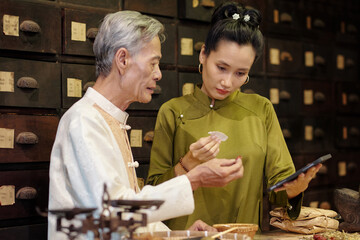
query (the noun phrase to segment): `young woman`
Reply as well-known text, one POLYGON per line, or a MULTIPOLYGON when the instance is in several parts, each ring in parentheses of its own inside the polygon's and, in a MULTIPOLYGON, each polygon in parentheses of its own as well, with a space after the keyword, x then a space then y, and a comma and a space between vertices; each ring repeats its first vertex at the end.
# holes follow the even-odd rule
MULTIPOLYGON (((260 13, 253 9, 245 9, 241 4, 228 2, 219 6, 214 12, 209 33, 199 56, 199 71, 202 75, 203 84, 196 87, 194 93, 170 100, 160 108, 155 129, 155 136, 152 149, 148 183, 156 185, 176 176, 185 173, 194 167, 214 157, 227 158, 231 159, 241 155, 244 172, 243 177, 230 183, 222 188, 199 188, 194 192, 195 210, 191 215, 169 220, 165 223, 172 229, 185 229, 195 220, 200 218, 208 224, 241 222, 261 224, 263 189, 263 182, 270 186, 294 173, 295 169, 274 110, 270 100, 255 94, 245 94, 239 91, 240 87, 249 81, 249 72, 254 62, 262 52, 263 44, 263 36, 259 29, 261 18, 260 13), (207 137, 209 131, 219 131, 227 135, 228 139, 221 144, 217 141, 207 137)), ((288 214, 293 218, 298 217, 302 201, 303 192, 312 178, 321 166, 318 165, 285 186, 270 193, 270 202, 288 207, 288 214)))

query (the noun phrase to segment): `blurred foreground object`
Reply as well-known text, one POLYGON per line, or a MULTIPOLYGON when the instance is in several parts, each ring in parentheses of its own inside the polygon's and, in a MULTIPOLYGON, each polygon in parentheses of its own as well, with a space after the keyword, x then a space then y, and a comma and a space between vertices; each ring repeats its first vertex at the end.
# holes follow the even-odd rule
POLYGON ((340 214, 344 220, 340 225, 339 229, 348 232, 360 232, 360 195, 359 197, 360 190, 360 186, 358 192, 354 190, 346 188, 336 189, 334 193, 334 199, 335 205, 338 210, 340 214))
POLYGON ((273 217, 269 220, 271 225, 286 231, 304 234, 310 234, 319 233, 327 231, 333 231, 337 229, 339 225, 339 221, 335 219, 338 215, 335 211, 331 210, 327 210, 318 208, 302 207, 299 217, 295 220, 292 220, 288 217, 286 208, 276 208, 269 213, 273 217))

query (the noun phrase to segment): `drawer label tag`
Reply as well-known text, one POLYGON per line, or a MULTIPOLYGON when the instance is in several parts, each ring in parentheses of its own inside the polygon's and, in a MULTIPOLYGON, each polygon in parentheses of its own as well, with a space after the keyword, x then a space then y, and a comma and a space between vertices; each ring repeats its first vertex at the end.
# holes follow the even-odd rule
POLYGON ((279 89, 277 88, 270 88, 270 100, 272 104, 279 104, 280 102, 279 93, 279 89))
POLYGON ((345 68, 345 59, 344 55, 338 54, 337 57, 337 69, 342 70, 346 69, 345 68))
POLYGON ((14 133, 15 133, 14 129, 0 128, 0 148, 6 148, 13 149, 14 147, 14 133))
POLYGON ((309 125, 307 125, 306 124, 305 129, 304 137, 306 141, 312 141, 313 139, 313 126, 309 125))
POLYGON ((130 143, 131 147, 142 147, 142 130, 140 129, 132 129, 130 133, 130 143))
POLYGON ((192 94, 194 91, 194 83, 184 83, 184 84, 182 88, 182 95, 192 94))
POLYGON ((74 78, 67 78, 67 97, 76 97, 81 98, 82 96, 82 80, 74 78))
POLYGON ((275 65, 280 65, 280 50, 276 48, 270 48, 270 64, 275 65))
POLYGON ((15 16, 9 15, 4 14, 3 17, 3 33, 8 36, 19 36, 19 16, 15 16))
POLYGON ((312 100, 314 99, 313 96, 313 90, 309 89, 305 89, 304 92, 304 105, 312 105, 314 101, 312 100))
POLYGON ((13 205, 15 202, 15 186, 13 185, 4 185, 0 187, 0 206, 2 206, 13 205))
POLYGON ((181 38, 181 55, 193 56, 193 39, 191 38, 181 38))
POLYGON ((311 51, 306 51, 305 54, 305 66, 308 67, 314 67, 314 53, 311 51))
POLYGON ((86 40, 86 25, 85 23, 81 23, 72 21, 71 24, 71 40, 74 41, 81 41, 85 42, 86 40))
POLYGON ((0 92, 14 92, 14 72, 10 72, 0 71, 0 92))

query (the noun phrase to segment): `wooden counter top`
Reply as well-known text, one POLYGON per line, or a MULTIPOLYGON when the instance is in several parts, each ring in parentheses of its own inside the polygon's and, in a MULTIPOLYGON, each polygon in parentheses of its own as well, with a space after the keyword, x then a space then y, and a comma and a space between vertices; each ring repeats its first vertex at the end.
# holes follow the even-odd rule
POLYGON ((254 238, 254 240, 284 240, 282 239, 289 240, 308 239, 311 239, 312 235, 313 234, 307 235, 299 234, 286 232, 284 231, 279 230, 275 230, 273 231, 267 232, 263 232, 260 234, 256 234, 254 238))

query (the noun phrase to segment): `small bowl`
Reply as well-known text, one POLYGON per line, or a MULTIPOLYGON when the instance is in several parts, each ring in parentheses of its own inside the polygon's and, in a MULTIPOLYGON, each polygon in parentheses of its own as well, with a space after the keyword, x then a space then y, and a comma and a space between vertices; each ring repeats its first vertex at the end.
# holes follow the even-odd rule
POLYGON ((239 227, 230 232, 232 233, 236 233, 247 234, 252 240, 254 237, 254 236, 258 229, 258 225, 257 224, 239 223, 229 223, 225 224, 215 224, 212 226, 218 230, 218 232, 222 232, 229 229, 235 227, 239 227))

